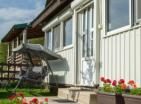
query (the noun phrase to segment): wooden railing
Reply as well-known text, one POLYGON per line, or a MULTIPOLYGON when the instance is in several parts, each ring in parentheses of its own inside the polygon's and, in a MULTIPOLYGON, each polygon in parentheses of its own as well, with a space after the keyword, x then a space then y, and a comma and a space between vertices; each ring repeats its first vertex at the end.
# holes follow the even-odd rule
POLYGON ((9 81, 13 80, 17 80, 15 76, 17 75, 15 74, 18 74, 22 68, 23 67, 29 67, 29 65, 23 64, 18 64, 4 63, 0 63, 0 79, 1 81, 5 80, 9 81), (19 70, 16 70, 16 67, 19 67, 19 70), (12 67, 14 68, 11 68, 12 67), (11 69, 12 69, 12 70, 11 71, 11 69))

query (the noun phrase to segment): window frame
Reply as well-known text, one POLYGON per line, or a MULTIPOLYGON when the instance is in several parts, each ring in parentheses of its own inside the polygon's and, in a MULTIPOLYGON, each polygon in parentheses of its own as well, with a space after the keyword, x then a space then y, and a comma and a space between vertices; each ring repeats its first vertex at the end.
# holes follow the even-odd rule
POLYGON ((73 17, 71 17, 73 16, 69 17, 61 22, 63 22, 62 30, 63 28, 62 32, 63 30, 63 37, 62 35, 63 40, 62 38, 63 42, 62 45, 63 43, 63 48, 65 49, 71 47, 72 47, 73 43, 73 17), (65 22, 67 22, 69 20, 71 19, 72 23, 72 32, 71 37, 72 35, 72 40, 71 44, 67 45, 65 45, 65 38, 66 40, 65 35, 66 35, 65 32, 65 22))
POLYGON ((139 0, 134 0, 134 9, 133 13, 134 11, 135 24, 140 23, 141 23, 141 16, 139 19, 138 16, 138 8, 137 1, 139 0))
MULTIPOLYGON (((51 21, 45 26, 41 29, 47 34, 46 32, 50 30, 51 30, 51 31, 53 35, 52 35, 54 38, 53 29, 54 27, 58 25, 60 25, 60 48, 56 50, 51 50, 55 52, 60 52, 68 49, 73 48, 74 44, 74 27, 73 26, 74 26, 73 22, 74 16, 73 15, 73 11, 70 9, 69 9, 65 12, 63 13, 65 14, 63 14, 59 16, 58 16, 51 21), (64 40, 63 35, 64 37, 64 23, 67 19, 71 18, 72 18, 72 40, 72 44, 66 46, 62 45, 64 44, 64 40)), ((46 45, 44 45, 47 49, 47 41, 46 43, 47 39, 47 35, 46 34, 46 39, 44 44, 46 45)), ((54 41, 53 38, 52 40, 54 41)), ((53 45, 53 42, 52 43, 53 45)))
POLYGON ((52 52, 53 50, 53 38, 52 29, 50 29, 46 31, 47 38, 46 43, 47 49, 51 50, 52 52), (51 35, 50 33, 51 37, 51 49, 49 49, 48 45, 49 47, 48 42, 49 36, 48 38, 49 34, 48 34, 50 31, 51 35))
POLYGON ((55 25, 54 25, 51 30, 52 30, 52 42, 53 46, 52 47, 52 51, 57 52, 61 50, 61 27, 61 23, 59 23, 55 25), (60 40, 59 48, 55 49, 54 46, 54 35, 55 37, 54 32, 54 28, 58 26, 59 24, 60 30, 59 30, 60 32, 59 36, 60 35, 59 39, 60 37, 60 39, 59 42, 60 40))
POLYGON ((108 12, 107 5, 108 7, 108 2, 109 1, 105 0, 105 30, 107 34, 106 35, 106 36, 109 35, 107 36, 112 35, 118 33, 130 28, 132 26, 133 22, 132 20, 133 14, 132 9, 133 11, 132 0, 129 0, 129 24, 125 26, 117 28, 118 29, 114 29, 110 31, 108 31, 107 27, 108 29, 108 12))

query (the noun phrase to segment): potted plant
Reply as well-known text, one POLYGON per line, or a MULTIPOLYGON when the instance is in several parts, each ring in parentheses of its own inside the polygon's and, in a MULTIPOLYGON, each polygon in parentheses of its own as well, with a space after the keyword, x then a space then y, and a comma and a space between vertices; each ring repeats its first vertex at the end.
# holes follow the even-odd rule
POLYGON ((121 78, 118 82, 118 85, 116 80, 113 81, 113 83, 110 79, 106 79, 103 77, 101 77, 101 81, 103 82, 103 87, 101 87, 97 95, 98 103, 99 104, 124 104, 124 100, 122 96, 122 92, 125 90, 126 86, 125 81, 122 79, 121 78))
POLYGON ((131 79, 128 83, 128 89, 129 89, 128 93, 124 94, 123 95, 125 103, 126 104, 141 104, 141 95, 140 97, 141 93, 141 88, 137 88, 136 85, 136 83, 132 80, 131 79))
POLYGON ((24 94, 22 93, 16 93, 12 95, 8 97, 8 98, 10 102, 8 103, 13 104, 26 104, 24 94))

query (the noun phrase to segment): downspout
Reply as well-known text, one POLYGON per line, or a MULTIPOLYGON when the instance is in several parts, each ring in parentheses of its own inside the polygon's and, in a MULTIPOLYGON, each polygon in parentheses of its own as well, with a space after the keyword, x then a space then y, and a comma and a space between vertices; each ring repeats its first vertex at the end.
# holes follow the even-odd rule
POLYGON ((100 15, 101 17, 100 13, 100 9, 101 11, 100 6, 100 1, 102 0, 95 0, 94 5, 94 15, 95 13, 94 18, 94 26, 95 34, 94 32, 95 36, 95 41, 96 41, 94 45, 95 45, 95 49, 96 48, 94 52, 95 52, 95 59, 96 57, 95 62, 95 84, 99 84, 100 72, 100 27, 99 29, 100 23, 100 17, 101 19, 100 15))

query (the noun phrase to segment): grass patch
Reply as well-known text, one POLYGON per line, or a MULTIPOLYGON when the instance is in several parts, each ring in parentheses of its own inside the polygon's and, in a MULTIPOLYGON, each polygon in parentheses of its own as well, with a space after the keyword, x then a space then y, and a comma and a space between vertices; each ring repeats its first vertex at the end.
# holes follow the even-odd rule
MULTIPOLYGON (((51 92, 47 89, 45 89, 33 88, 32 90, 24 88, 25 89, 17 89, 16 92, 22 92, 25 96, 26 97, 40 97, 45 96, 43 97, 50 96, 56 96, 54 94, 50 93, 51 92)), ((0 104, 9 104, 8 96, 12 95, 12 92, 8 92, 8 91, 4 89, 0 89, 0 104)))

